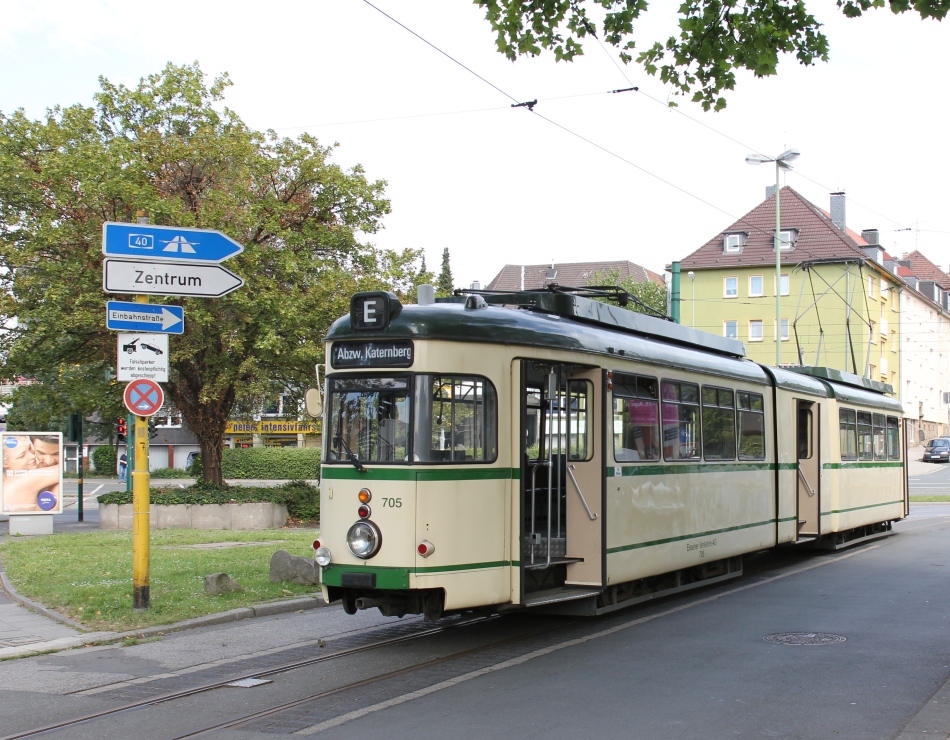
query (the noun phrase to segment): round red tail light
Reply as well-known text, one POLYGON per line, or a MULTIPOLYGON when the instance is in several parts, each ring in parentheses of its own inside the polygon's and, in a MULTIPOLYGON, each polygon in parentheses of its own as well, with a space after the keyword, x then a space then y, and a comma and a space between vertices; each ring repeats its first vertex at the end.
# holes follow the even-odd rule
POLYGON ((370 507, 364 504, 360 506, 358 510, 358 514, 361 519, 368 519, 371 515, 371 511, 370 507))
POLYGON ((427 540, 423 540, 418 546, 417 550, 422 557, 427 557, 434 552, 434 546, 431 542, 427 540))
POLYGON ((318 540, 314 540, 312 544, 313 549, 318 549, 321 545, 320 541, 318 540))

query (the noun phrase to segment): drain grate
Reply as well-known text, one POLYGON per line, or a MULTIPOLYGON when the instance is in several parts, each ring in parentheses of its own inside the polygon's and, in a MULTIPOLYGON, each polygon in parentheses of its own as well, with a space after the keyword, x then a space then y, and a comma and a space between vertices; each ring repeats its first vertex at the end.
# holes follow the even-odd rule
POLYGON ((844 636, 826 633, 802 632, 795 632, 793 633, 783 633, 768 635, 763 638, 766 642, 785 645, 826 645, 847 641, 844 636))

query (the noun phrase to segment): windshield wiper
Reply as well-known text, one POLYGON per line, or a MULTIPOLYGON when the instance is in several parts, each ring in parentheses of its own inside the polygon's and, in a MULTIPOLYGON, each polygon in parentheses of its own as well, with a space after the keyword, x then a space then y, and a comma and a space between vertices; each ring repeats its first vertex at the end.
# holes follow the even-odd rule
POLYGON ((334 443, 338 448, 342 446, 346 453, 349 460, 358 471, 362 473, 366 473, 366 468, 362 464, 358 458, 350 449, 340 434, 334 437, 334 443))

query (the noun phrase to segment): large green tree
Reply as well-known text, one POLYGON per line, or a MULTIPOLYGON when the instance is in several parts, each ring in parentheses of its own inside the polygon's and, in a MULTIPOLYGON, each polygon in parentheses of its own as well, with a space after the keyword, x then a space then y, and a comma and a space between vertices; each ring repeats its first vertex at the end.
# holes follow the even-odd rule
MULTIPOLYGON (((348 310, 348 296, 356 290, 401 284, 411 289, 416 253, 379 253, 360 238, 376 232, 389 208, 383 181, 369 182, 359 166, 346 171, 330 161, 332 150, 305 133, 295 140, 250 130, 221 100, 229 81, 226 74, 209 83, 196 63, 165 68, 131 88, 101 79, 94 106, 54 107, 42 121, 28 119, 22 110, 0 115, 0 316, 6 329, 0 336, 4 375, 39 378, 62 377, 69 367, 84 367, 82 375, 104 379, 116 360, 116 335, 105 329, 104 305, 108 297, 102 290, 101 228, 104 221, 134 222, 139 208, 147 212, 152 223, 223 230, 246 248, 225 265, 245 279, 246 286, 220 299, 150 299, 185 305, 185 333, 170 340, 170 377, 165 393, 200 440, 205 480, 219 483, 223 429, 239 398, 253 398, 313 384, 314 365, 323 360, 322 337, 332 320, 348 310)), ((100 403, 89 396, 89 383, 60 384, 74 411, 112 413, 122 385, 99 382, 100 403)))
MULTIPOLYGON (((828 41, 821 29, 821 24, 808 10, 804 0, 683 0, 678 9, 679 33, 639 49, 634 38, 636 24, 649 7, 647 0, 474 0, 486 10, 486 16, 496 34, 497 48, 512 60, 521 55, 538 56, 544 49, 552 51, 558 60, 570 60, 582 53, 583 39, 592 36, 618 48, 625 64, 635 59, 650 74, 670 85, 676 94, 689 95, 706 109, 721 109, 726 104, 721 92, 735 88, 735 69, 745 69, 760 77, 776 74, 780 54, 792 54, 803 66, 828 59, 828 41)), ((835 0, 844 15, 855 18, 871 8, 889 7, 893 13, 917 12, 924 18, 944 19, 950 7, 950 0, 835 0)))

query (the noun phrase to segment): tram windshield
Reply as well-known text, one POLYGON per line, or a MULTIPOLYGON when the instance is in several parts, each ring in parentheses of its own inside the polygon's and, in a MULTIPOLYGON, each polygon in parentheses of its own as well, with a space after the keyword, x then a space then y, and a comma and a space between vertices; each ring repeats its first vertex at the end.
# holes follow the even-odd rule
POLYGON ((490 462, 497 458, 497 406, 495 390, 487 380, 475 376, 426 374, 412 376, 329 378, 326 462, 348 462, 359 468, 366 464, 394 464, 457 462, 490 462))

